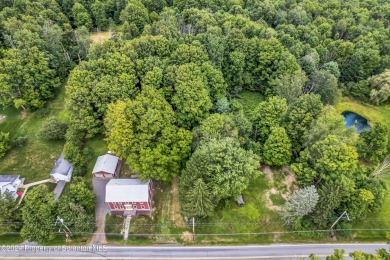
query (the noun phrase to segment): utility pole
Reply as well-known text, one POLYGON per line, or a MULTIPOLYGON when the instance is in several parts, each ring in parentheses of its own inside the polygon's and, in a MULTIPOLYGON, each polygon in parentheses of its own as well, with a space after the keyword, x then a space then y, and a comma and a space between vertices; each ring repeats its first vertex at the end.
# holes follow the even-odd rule
POLYGON ((349 222, 350 220, 350 219, 347 213, 347 211, 344 211, 340 216, 332 225, 330 228, 331 234, 333 238, 334 236, 333 227, 344 217, 344 214, 349 222))
POLYGON ((66 241, 68 241, 68 238, 71 237, 72 234, 70 230, 64 223, 64 219, 63 219, 58 216, 57 217, 55 224, 56 226, 59 221, 61 224, 61 225, 58 232, 61 232, 61 228, 64 227, 63 230, 66 236, 66 241))

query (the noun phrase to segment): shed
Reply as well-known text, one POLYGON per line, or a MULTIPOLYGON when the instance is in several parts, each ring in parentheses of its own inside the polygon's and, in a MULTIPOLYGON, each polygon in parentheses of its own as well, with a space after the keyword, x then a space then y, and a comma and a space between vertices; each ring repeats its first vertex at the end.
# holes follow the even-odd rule
POLYGON ((118 174, 120 170, 120 164, 119 159, 118 157, 111 154, 106 154, 98 157, 92 172, 95 177, 108 178, 112 178, 118 175, 118 174))
POLYGON ((64 155, 62 152, 58 160, 55 161, 55 165, 52 171, 51 172, 50 176, 58 182, 59 181, 61 181, 70 182, 71 176, 72 178, 73 169, 73 165, 66 160, 64 159, 64 155))

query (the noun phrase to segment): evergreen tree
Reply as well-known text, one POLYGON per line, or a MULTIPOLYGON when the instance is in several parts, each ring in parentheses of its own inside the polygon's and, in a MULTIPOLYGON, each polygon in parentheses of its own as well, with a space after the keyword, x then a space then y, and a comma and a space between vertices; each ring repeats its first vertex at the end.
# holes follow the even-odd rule
POLYGON ((212 195, 210 191, 207 186, 200 177, 194 184, 193 188, 189 190, 183 202, 183 214, 189 217, 205 217, 209 216, 213 213, 214 207, 212 200, 212 195))

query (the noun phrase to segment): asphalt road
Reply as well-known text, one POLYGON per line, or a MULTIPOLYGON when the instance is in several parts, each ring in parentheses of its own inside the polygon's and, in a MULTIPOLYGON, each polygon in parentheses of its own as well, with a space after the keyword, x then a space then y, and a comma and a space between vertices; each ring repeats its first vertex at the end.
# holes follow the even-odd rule
POLYGON ((280 244, 261 246, 235 246, 189 247, 161 247, 157 246, 151 247, 123 247, 101 246, 95 247, 91 246, 77 247, 44 247, 38 246, 6 248, 0 246, 0 259, 70 259, 75 260, 80 259, 131 259, 135 260, 142 259, 167 260, 188 260, 245 259, 298 259, 307 258, 312 252, 324 258, 333 252, 334 248, 345 249, 347 253, 359 250, 369 253, 375 253, 376 249, 383 248, 389 249, 389 245, 382 243, 376 244, 306 244, 292 245, 280 244))

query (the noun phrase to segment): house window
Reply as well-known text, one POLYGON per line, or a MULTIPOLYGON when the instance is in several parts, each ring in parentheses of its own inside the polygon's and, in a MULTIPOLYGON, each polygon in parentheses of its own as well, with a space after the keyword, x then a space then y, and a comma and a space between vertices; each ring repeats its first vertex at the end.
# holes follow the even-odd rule
POLYGON ((118 209, 118 207, 116 203, 114 203, 114 209, 118 209))
POLYGON ((145 206, 143 205, 140 207, 143 209, 145 209, 145 206))
POLYGON ((137 208, 137 206, 135 205, 133 205, 133 208, 137 208))

